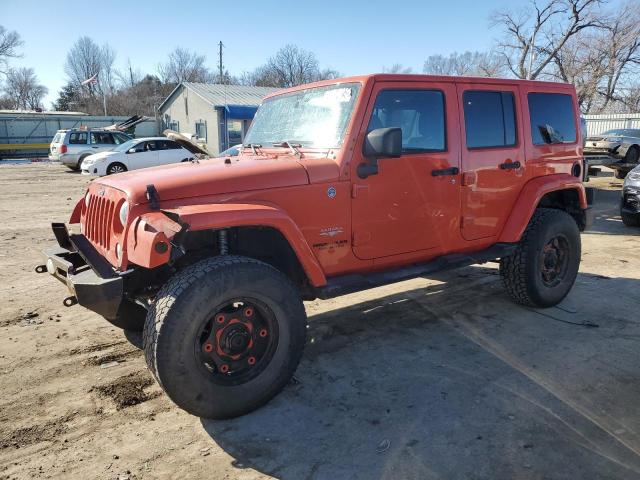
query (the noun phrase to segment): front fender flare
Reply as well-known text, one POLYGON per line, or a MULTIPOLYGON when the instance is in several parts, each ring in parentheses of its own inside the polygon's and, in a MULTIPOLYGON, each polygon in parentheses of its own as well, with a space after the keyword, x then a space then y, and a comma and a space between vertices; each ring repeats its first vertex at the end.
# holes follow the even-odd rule
POLYGON ((225 228, 248 226, 258 226, 271 227, 277 230, 282 234, 294 251, 310 282, 315 287, 326 285, 326 278, 322 269, 301 231, 287 213, 275 206, 266 204, 207 204, 205 205, 190 205, 164 211, 177 215, 182 223, 187 225, 187 231, 215 230, 225 228))
POLYGON ((555 174, 536 177, 525 184, 514 206, 498 240, 500 242, 518 242, 525 230, 535 210, 543 197, 547 194, 551 192, 563 190, 576 190, 578 195, 579 203, 581 209, 586 210, 588 206, 585 189, 580 179, 568 174, 555 174))

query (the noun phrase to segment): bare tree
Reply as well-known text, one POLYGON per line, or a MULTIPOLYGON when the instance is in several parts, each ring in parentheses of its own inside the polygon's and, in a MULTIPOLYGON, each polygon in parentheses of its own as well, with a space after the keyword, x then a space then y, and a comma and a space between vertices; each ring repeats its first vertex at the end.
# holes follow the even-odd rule
POLYGON ((597 14, 597 8, 602 4, 602 0, 530 0, 527 8, 519 11, 494 12, 492 24, 503 31, 504 38, 500 45, 500 51, 506 61, 509 69, 516 77, 526 79, 536 79, 545 71, 556 55, 573 36, 586 29, 601 26, 597 14))
POLYGON ((169 54, 169 58, 167 62, 158 65, 158 72, 163 83, 177 84, 183 82, 209 82, 213 81, 213 76, 205 64, 206 57, 180 47, 178 47, 169 54))
POLYGON ((412 73, 412 68, 410 67, 404 67, 402 64, 398 63, 394 63, 389 67, 383 66, 382 71, 384 73, 404 74, 408 74, 412 73))
POLYGON ((12 58, 17 58, 21 56, 17 50, 24 43, 21 39, 19 34, 15 31, 9 31, 0 24, 0 73, 7 74, 8 70, 8 60, 12 58))
POLYGON ((476 52, 467 51, 462 53, 454 52, 448 56, 444 56, 439 54, 428 57, 423 66, 423 72, 436 75, 474 76, 497 77, 505 74, 504 64, 499 56, 492 52, 476 52))
POLYGON ((107 45, 101 47, 97 44, 90 37, 84 36, 78 39, 68 53, 64 68, 69 82, 76 85, 80 85, 84 81, 98 74, 99 84, 88 84, 83 87, 84 93, 90 96, 95 96, 102 93, 102 89, 111 86, 113 65, 115 57, 115 52, 107 45))
POLYGON ((42 107, 42 100, 48 92, 47 88, 39 83, 33 69, 29 68, 20 68, 8 70, 6 82, 4 89, 5 98, 11 104, 13 109, 34 109, 42 107))
POLYGON ((239 80, 241 84, 274 87, 290 87, 321 80, 335 78, 340 75, 337 71, 330 69, 320 69, 318 61, 314 53, 290 44, 283 47, 263 65, 251 72, 245 72, 239 80))

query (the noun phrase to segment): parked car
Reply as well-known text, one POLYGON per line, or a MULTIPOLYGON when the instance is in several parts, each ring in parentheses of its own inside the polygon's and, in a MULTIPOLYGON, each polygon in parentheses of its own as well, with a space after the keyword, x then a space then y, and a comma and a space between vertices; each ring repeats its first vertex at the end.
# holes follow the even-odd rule
POLYGON ((599 135, 587 137, 584 149, 584 153, 588 166, 603 165, 614 169, 616 178, 623 179, 627 174, 631 170, 637 165, 640 158, 640 129, 629 129, 624 128, 608 130, 599 135))
POLYGON ((74 170, 79 170, 84 159, 90 155, 100 152, 111 150, 120 145, 130 140, 132 137, 121 132, 110 131, 102 129, 82 128, 77 129, 59 130, 54 137, 50 145, 49 159, 53 161, 59 161, 68 167, 74 170))
POLYGON ((85 158, 82 164, 82 173, 100 176, 108 175, 143 168, 191 160, 193 156, 191 152, 172 140, 162 137, 132 139, 118 146, 112 150, 91 155, 85 158))
POLYGON ((623 223, 628 226, 636 227, 640 227, 640 166, 637 166, 628 173, 623 184, 621 203, 621 215, 623 223))
MULTIPOLYGON (((216 158, 165 166, 94 180, 75 206, 68 223, 81 225, 71 235, 63 223, 52 224, 58 246, 44 252, 44 263, 35 267, 64 283, 70 292, 64 304, 88 307, 122 329, 143 332, 143 346, 148 367, 168 396, 191 414, 208 418, 228 418, 246 413, 269 401, 289 382, 302 356, 307 329, 303 300, 326 299, 451 268, 498 260, 503 285, 514 302, 533 308, 556 306, 572 288, 580 265, 581 232, 591 224, 590 195, 582 182, 582 142, 576 93, 570 84, 484 78, 380 74, 324 81, 280 91, 264 99, 256 114, 237 162, 216 158)), ((394 318, 387 318, 388 328, 403 328, 394 318)))

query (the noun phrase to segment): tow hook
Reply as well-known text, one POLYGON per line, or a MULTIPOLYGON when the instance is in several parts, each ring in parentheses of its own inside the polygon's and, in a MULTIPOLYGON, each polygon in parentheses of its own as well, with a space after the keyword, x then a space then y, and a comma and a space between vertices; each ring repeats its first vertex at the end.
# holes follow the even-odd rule
POLYGON ((77 298, 74 296, 68 296, 70 297, 66 297, 63 301, 63 305, 67 307, 71 307, 77 304, 78 302, 77 298))

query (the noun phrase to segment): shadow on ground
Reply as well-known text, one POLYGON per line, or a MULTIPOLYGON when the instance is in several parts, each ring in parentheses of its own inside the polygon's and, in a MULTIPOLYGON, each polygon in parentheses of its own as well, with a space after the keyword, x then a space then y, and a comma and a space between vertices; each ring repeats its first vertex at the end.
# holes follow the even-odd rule
POLYGON ((640 325, 637 315, 638 301, 630 297, 614 302, 616 307, 604 301, 594 307, 591 298, 611 298, 619 292, 639 291, 639 280, 581 273, 569 298, 558 307, 539 311, 512 305, 503 292, 494 268, 471 267, 442 276, 446 284, 411 290, 311 317, 307 350, 293 382, 269 404, 248 415, 229 421, 201 421, 205 431, 234 459, 236 468, 251 468, 282 479, 327 478, 487 478, 640 478, 640 411, 636 407, 640 392, 640 365, 637 360, 640 325))

